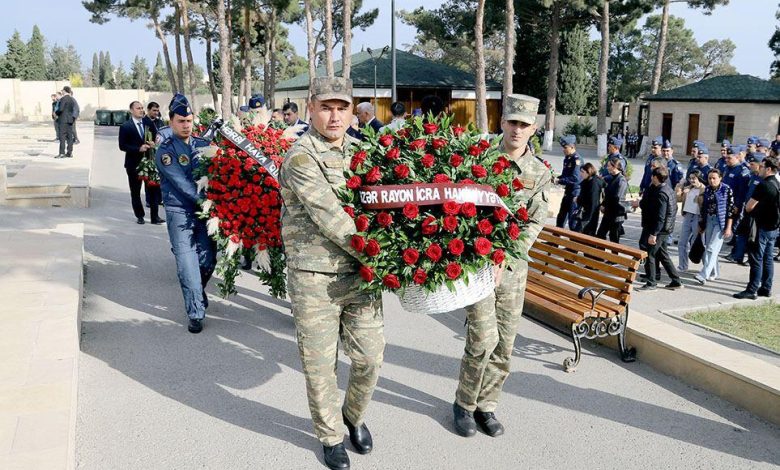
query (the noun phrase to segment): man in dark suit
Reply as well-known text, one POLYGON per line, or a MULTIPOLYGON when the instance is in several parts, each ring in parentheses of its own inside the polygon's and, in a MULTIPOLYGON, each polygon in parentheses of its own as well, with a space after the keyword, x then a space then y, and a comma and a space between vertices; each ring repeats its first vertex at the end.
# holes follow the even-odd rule
MULTIPOLYGON (((127 174, 131 195, 132 207, 138 224, 144 224, 145 213, 140 195, 142 183, 138 176, 137 168, 146 151, 154 147, 154 140, 145 140, 146 129, 143 122, 144 108, 140 102, 134 100, 129 107, 131 118, 120 125, 118 141, 120 150, 125 152, 124 166, 127 174)), ((150 204, 150 208, 152 223, 158 224, 162 222, 158 215, 159 204, 150 204)))
POLYGON ((72 91, 68 85, 63 88, 63 95, 59 102, 56 113, 58 117, 59 125, 59 154, 54 158, 72 158, 73 143, 75 138, 73 128, 75 120, 75 113, 76 103, 74 99, 71 95, 72 91))
POLYGON ((372 127, 377 134, 384 125, 384 124, 376 118, 374 108, 372 104, 368 102, 363 102, 358 104, 356 109, 361 128, 372 127))
POLYGON ((288 102, 283 105, 282 111, 283 117, 285 124, 289 127, 298 125, 303 126, 297 133, 298 137, 302 136, 308 129, 310 125, 298 118, 298 107, 296 103, 292 102, 288 102))
MULTIPOLYGON (((157 102, 152 101, 147 104, 146 113, 142 120, 144 130, 151 134, 151 141, 159 144, 158 139, 159 130, 166 126, 161 118, 160 107, 157 102)), ((147 182, 145 182, 146 207, 152 208, 154 205, 158 205, 162 203, 162 195, 160 186, 155 185, 151 185, 147 182)), ((152 223, 162 223, 163 219, 158 219, 152 223)))

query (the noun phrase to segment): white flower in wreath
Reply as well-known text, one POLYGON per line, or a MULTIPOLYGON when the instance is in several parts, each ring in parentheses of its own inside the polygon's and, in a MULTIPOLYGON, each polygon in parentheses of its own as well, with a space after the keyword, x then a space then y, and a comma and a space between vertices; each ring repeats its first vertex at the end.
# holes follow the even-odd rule
POLYGON ((196 182, 197 188, 197 192, 200 193, 205 190, 208 186, 208 182, 209 180, 207 176, 203 176, 196 182))
POLYGON ((206 214, 208 214, 211 210, 213 206, 213 201, 209 199, 206 199, 202 204, 202 211, 206 214))
POLYGON ((270 255, 268 250, 260 250, 259 245, 255 245, 254 249, 256 253, 255 260, 255 265, 260 269, 266 272, 271 272, 270 255))
MULTIPOLYGON (((208 219, 206 224, 207 230, 207 234, 210 236, 216 235, 218 233, 220 220, 216 217, 212 217, 208 219)), ((212 201, 208 199, 207 203, 212 203, 212 201)), ((205 209, 205 203, 204 205, 204 211, 205 209)))
POLYGON ((229 258, 233 257, 237 251, 238 251, 242 244, 231 241, 233 240, 228 240, 228 242, 226 250, 226 256, 229 258))

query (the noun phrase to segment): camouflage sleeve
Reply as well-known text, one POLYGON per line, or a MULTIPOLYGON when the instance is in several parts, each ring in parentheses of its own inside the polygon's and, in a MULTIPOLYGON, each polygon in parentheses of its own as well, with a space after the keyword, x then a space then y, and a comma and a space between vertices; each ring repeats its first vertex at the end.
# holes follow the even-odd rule
POLYGON ((357 257, 357 253, 351 246, 351 238, 357 231, 354 221, 343 209, 341 204, 322 171, 310 155, 303 152, 292 155, 289 155, 283 166, 284 170, 284 179, 287 186, 298 197, 306 212, 323 235, 351 255, 357 257))
POLYGON ((548 209, 549 191, 553 184, 552 176, 549 170, 543 166, 543 170, 537 178, 533 194, 529 199, 528 208, 528 224, 525 230, 527 236, 521 239, 520 247, 522 253, 527 253, 535 242, 545 223, 548 216, 548 209))

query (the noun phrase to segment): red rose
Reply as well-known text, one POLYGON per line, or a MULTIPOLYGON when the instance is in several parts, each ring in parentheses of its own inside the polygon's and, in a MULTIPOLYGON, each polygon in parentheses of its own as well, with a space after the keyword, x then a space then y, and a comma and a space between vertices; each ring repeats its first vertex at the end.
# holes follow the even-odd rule
POLYGON ((386 212, 381 212, 377 214, 376 219, 377 223, 382 227, 387 227, 392 224, 393 220, 392 215, 386 212))
POLYGON ((355 153, 351 159, 350 168, 352 171, 356 171, 359 166, 365 162, 367 156, 366 152, 361 150, 355 153))
POLYGON ((407 203, 404 207, 402 211, 405 217, 411 220, 416 219, 419 213, 419 209, 417 205, 411 203, 407 203))
POLYGON ((508 233, 509 237, 513 240, 516 240, 519 236, 521 231, 519 227, 516 223, 512 222, 509 227, 508 229, 508 233))
POLYGON ((442 226, 445 230, 449 232, 453 232, 457 229, 458 221, 457 217, 451 215, 447 215, 443 220, 442 226))
POLYGON ((450 158, 450 164, 451 166, 456 168, 458 167, 463 163, 464 159, 463 157, 457 154, 453 154, 450 158))
POLYGON ((427 274, 422 268, 418 268, 415 272, 413 276, 413 280, 416 284, 420 285, 424 284, 427 279, 427 274))
POLYGON ((400 164, 396 166, 395 165, 394 172, 395 176, 399 179, 403 179, 408 177, 410 172, 410 170, 408 166, 404 164, 400 164))
POLYGON ((493 174, 498 175, 502 173, 505 169, 502 163, 500 162, 495 162, 492 167, 492 170, 493 174))
POLYGON ((409 135, 409 129, 407 128, 403 128, 397 131, 398 138, 399 137, 406 139, 409 135))
POLYGON ((449 279, 454 280, 458 278, 462 272, 462 268, 459 264, 455 262, 451 262, 446 266, 445 271, 446 274, 449 279))
POLYGON ((424 132, 429 135, 433 134, 438 130, 438 126, 434 123, 424 123, 423 126, 424 132))
POLYGON ((478 230, 484 235, 488 235, 492 233, 493 229, 493 226, 488 219, 481 219, 477 225, 478 230))
POLYGON ((481 150, 483 150, 483 151, 489 148, 490 146, 490 144, 487 140, 481 139, 478 144, 481 150))
POLYGON ((494 264, 499 265, 503 262, 505 258, 505 254, 503 250, 499 249, 498 249, 493 252, 493 253, 491 257, 494 264))
POLYGON ((475 204, 471 202, 466 202, 462 204, 461 209, 461 213, 465 216, 470 218, 476 216, 477 210, 475 204))
POLYGON ((526 207, 522 207, 518 209, 517 214, 518 218, 524 222, 528 222, 528 213, 526 207))
POLYGON ((373 257, 377 255, 381 252, 381 248, 379 244, 376 240, 372 239, 370 239, 367 243, 365 249, 365 253, 369 256, 373 257))
POLYGON ((510 194, 510 190, 507 184, 502 183, 498 185, 496 189, 496 193, 501 197, 505 197, 509 195, 510 194))
POLYGON ((368 217, 364 215, 359 215, 355 221, 355 222, 358 232, 365 232, 368 228, 370 223, 368 217))
POLYGON ((358 235, 353 235, 351 239, 351 244, 352 248, 356 250, 358 252, 363 252, 366 246, 366 244, 365 240, 362 236, 358 235))
POLYGON ((421 164, 426 168, 430 168, 434 165, 435 161, 435 159, 433 155, 429 154, 425 154, 421 159, 421 164))
POLYGON ((409 143, 409 149, 413 151, 422 150, 424 149, 427 143, 426 140, 422 139, 418 139, 409 143))
POLYGON ((402 258, 408 265, 412 265, 416 264, 419 258, 419 251, 413 248, 408 248, 403 251, 402 258))
POLYGON ((456 202, 451 200, 449 200, 444 203, 442 207, 445 214, 450 215, 457 215, 460 209, 460 205, 456 202))
POLYGON ((462 240, 456 238, 451 240, 448 245, 448 249, 451 254, 455 256, 459 256, 463 253, 465 246, 462 240))
POLYGON ((433 178, 433 183, 447 183, 451 182, 450 178, 447 175, 443 174, 436 174, 433 178))
POLYGON ((472 165, 471 170, 473 176, 477 178, 483 178, 487 176, 487 171, 483 166, 479 165, 472 165))
POLYGON ((487 255, 492 249, 492 243, 486 238, 482 237, 478 237, 475 241, 474 245, 474 249, 477 255, 482 256, 487 255))
POLYGON ((347 180, 346 186, 350 189, 354 190, 359 188, 362 184, 362 180, 361 180, 360 176, 354 175, 356 176, 353 176, 347 180))
POLYGON ((433 243, 427 248, 425 253, 428 258, 434 262, 436 262, 441 258, 442 254, 442 249, 440 245, 436 243, 433 243))
POLYGON ((498 158, 498 162, 500 162, 504 167, 505 168, 509 168, 510 166, 510 161, 503 155, 498 158))
POLYGON ((354 210, 352 207, 348 206, 344 206, 343 209, 351 218, 354 218, 355 216, 354 210))
POLYGON ((512 183, 514 190, 522 190, 524 187, 523 183, 517 178, 515 178, 512 183))
POLYGON ((447 141, 443 139, 433 139, 432 142, 432 147, 437 150, 438 150, 447 146, 447 141))
POLYGON ((452 132, 455 137, 459 137, 461 135, 465 132, 465 128, 459 126, 455 126, 452 128, 452 132))
POLYGON ((359 270, 359 274, 361 277, 365 282, 369 282, 373 281, 374 275, 372 268, 368 266, 362 265, 359 270))
POLYGON ((381 136, 378 140, 381 146, 388 147, 393 144, 393 136, 389 134, 381 136))
POLYGON ((386 158, 389 160, 397 160, 400 156, 400 149, 397 147, 392 147, 394 148, 390 148, 386 154, 386 158))
POLYGON ((500 222, 501 222, 505 221, 509 214, 507 210, 502 207, 496 207, 498 208, 494 208, 493 214, 496 219, 500 222))
POLYGON ((475 145, 473 145, 469 147, 468 152, 471 156, 477 156, 481 153, 481 149, 477 146, 475 145))
POLYGON ((383 279, 383 284, 387 287, 391 289, 396 289, 400 288, 400 284, 399 280, 397 276, 393 274, 387 274, 383 279))
POLYGON ((432 216, 428 216, 423 221, 421 225, 421 230, 424 235, 430 235, 435 233, 438 231, 438 227, 435 223, 436 219, 432 216))
POLYGON ((462 184, 476 184, 474 181, 468 178, 466 178, 459 181, 462 184))
POLYGON ((366 175, 365 178, 368 183, 375 183, 380 181, 382 177, 382 173, 378 166, 373 166, 366 175))

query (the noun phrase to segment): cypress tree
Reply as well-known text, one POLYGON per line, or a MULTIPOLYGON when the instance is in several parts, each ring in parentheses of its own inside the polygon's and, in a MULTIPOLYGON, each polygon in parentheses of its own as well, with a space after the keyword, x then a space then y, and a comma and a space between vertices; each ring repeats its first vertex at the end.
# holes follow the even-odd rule
POLYGON ((46 80, 47 76, 47 69, 46 64, 44 39, 37 25, 34 25, 32 35, 27 44, 27 50, 25 64, 25 68, 23 76, 25 80, 46 80))
POLYGON ((586 53, 589 41, 588 34, 582 26, 578 25, 569 32, 564 33, 564 44, 562 55, 559 94, 559 103, 563 114, 582 115, 587 105, 589 88, 592 90, 587 70, 586 53))
POLYGON ((155 65, 149 83, 149 89, 153 91, 165 91, 170 92, 171 90, 166 69, 163 63, 161 54, 158 52, 155 65))

